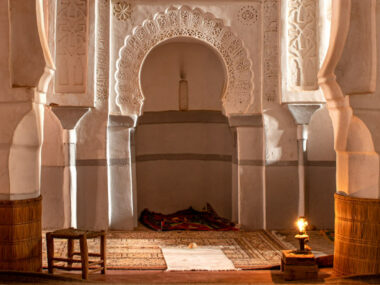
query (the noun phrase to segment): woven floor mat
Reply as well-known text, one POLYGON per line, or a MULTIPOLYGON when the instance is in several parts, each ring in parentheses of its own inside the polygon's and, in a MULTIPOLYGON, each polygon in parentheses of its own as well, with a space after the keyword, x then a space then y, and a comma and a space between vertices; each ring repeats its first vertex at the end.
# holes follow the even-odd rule
MULTIPOLYGON (((108 269, 150 269, 165 270, 167 267, 160 246, 185 246, 193 242, 200 246, 217 246, 221 248, 226 256, 231 260, 236 268, 243 269, 260 269, 276 267, 280 265, 281 253, 281 249, 289 249, 270 232, 262 230, 245 232, 244 231, 236 232, 194 232, 186 231, 164 232, 139 231, 109 232, 107 235, 107 265, 108 269)), ((65 257, 67 253, 67 242, 64 240, 55 240, 55 255, 65 257)), ((88 240, 89 252, 99 252, 99 239, 88 240)), ((43 267, 47 266, 45 234, 43 236, 43 267)), ((75 245, 75 251, 79 251, 79 244, 76 240, 75 245)))

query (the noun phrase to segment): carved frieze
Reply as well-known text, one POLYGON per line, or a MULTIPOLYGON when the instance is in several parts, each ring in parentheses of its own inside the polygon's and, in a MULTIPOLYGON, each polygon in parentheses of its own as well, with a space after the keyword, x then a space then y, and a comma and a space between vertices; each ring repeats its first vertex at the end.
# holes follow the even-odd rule
POLYGON ((263 59, 264 63, 263 70, 263 93, 265 101, 270 102, 278 102, 279 84, 279 13, 279 0, 264 0, 263 5, 263 26, 264 38, 263 59))
POLYGON ((57 5, 56 54, 56 68, 55 89, 56 93, 86 93, 87 77, 87 64, 88 28, 88 0, 59 0, 57 5))
POLYGON ((318 62, 317 51, 316 20, 316 0, 288 0, 288 9, 287 14, 288 18, 287 22, 288 36, 288 65, 287 63, 288 87, 289 90, 316 90, 318 87, 317 80, 318 62))
POLYGON ((151 49, 159 43, 172 38, 179 37, 190 37, 198 39, 205 42, 215 49, 220 55, 224 62, 226 67, 227 79, 226 89, 222 99, 224 109, 227 114, 240 113, 244 113, 252 103, 253 83, 253 72, 251 68, 251 62, 241 40, 234 35, 230 29, 223 24, 222 20, 214 18, 210 13, 206 13, 199 9, 192 9, 186 6, 178 8, 172 7, 167 9, 164 13, 157 13, 154 18, 145 20, 142 25, 135 27, 132 34, 126 37, 123 45, 119 52, 119 57, 117 62, 115 78, 116 82, 115 90, 117 94, 117 104, 121 109, 122 113, 127 115, 140 114, 144 98, 139 88, 139 72, 144 58, 151 49))
POLYGON ((97 0, 97 12, 98 18, 96 30, 96 95, 96 101, 97 105, 102 102, 106 101, 108 99, 109 87, 109 78, 108 74, 109 62, 109 7, 110 5, 109 0, 97 0))

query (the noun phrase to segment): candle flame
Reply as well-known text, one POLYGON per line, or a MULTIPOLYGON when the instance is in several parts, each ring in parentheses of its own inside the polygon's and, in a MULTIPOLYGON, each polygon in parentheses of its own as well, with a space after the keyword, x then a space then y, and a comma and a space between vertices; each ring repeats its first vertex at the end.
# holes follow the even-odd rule
POLYGON ((300 233, 304 233, 306 232, 306 228, 308 225, 308 223, 304 217, 300 217, 297 221, 297 226, 299 230, 300 233))

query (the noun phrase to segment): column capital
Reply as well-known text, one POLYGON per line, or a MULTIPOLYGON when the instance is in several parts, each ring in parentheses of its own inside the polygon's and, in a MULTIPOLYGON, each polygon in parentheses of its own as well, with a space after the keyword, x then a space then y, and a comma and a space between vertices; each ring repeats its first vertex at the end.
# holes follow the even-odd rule
POLYGON ((66 106, 65 106, 52 106, 50 107, 52 111, 59 120, 62 126, 62 128, 67 130, 74 129, 80 120, 90 109, 89 107, 66 106))

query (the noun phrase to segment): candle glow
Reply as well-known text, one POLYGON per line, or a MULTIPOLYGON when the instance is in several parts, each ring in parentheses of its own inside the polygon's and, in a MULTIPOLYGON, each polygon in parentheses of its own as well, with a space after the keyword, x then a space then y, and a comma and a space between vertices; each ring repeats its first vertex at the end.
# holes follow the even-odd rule
POLYGON ((304 233, 306 232, 306 228, 308 225, 308 223, 304 217, 300 217, 297 221, 296 223, 300 233, 304 233))

